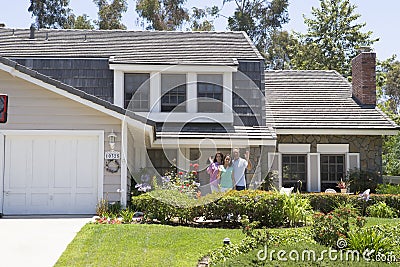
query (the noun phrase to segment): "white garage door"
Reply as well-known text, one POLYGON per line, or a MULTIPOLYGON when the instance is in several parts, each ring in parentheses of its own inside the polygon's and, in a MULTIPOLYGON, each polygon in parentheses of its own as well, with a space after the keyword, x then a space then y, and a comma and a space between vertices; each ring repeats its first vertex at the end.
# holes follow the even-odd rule
POLYGON ((5 161, 3 205, 3 211, 4 215, 27 214, 93 214, 97 203, 98 189, 98 170, 99 142, 97 136, 19 136, 6 135, 5 140, 5 161))

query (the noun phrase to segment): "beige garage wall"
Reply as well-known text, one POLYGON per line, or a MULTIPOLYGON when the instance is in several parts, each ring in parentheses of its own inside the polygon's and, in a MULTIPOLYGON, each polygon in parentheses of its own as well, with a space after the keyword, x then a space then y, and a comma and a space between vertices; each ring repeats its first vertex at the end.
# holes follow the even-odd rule
MULTIPOLYGON (((8 120, 6 124, 0 124, 0 132, 3 130, 99 130, 104 131, 104 147, 106 151, 110 149, 108 142, 108 134, 113 130, 117 135, 117 139, 116 150, 121 151, 120 145, 121 137, 121 121, 106 114, 43 88, 19 78, 13 76, 6 72, 0 70, 0 94, 6 94, 9 96, 8 105, 8 120)), ((104 170, 104 182, 103 186, 104 194, 110 201, 116 201, 120 200, 120 194, 116 190, 121 188, 121 175, 119 170, 117 173, 110 173, 104 170)))

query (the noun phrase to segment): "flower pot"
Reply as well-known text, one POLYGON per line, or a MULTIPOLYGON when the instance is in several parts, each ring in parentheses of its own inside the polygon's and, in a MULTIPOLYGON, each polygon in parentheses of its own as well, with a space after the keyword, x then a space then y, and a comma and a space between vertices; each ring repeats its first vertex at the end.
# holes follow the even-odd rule
POLYGON ((341 191, 341 193, 347 193, 347 189, 345 187, 344 189, 340 189, 341 191))

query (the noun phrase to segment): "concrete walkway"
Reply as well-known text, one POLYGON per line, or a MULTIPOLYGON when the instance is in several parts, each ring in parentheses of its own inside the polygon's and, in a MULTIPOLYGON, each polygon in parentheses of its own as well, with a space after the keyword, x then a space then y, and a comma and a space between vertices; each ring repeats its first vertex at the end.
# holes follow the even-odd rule
POLYGON ((53 266, 66 248, 68 244, 72 241, 76 234, 91 218, 87 217, 83 218, 69 217, 56 217, 52 216, 40 217, 23 216, 25 217, 4 217, 0 219, 0 266, 15 267, 25 266, 36 267, 42 267, 53 266))

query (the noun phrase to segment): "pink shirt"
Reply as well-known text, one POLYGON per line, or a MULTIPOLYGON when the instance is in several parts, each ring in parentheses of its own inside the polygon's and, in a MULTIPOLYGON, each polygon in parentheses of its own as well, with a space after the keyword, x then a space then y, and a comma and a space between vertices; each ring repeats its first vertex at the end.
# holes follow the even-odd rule
POLYGON ((218 170, 218 168, 220 164, 218 162, 214 162, 212 163, 211 163, 207 169, 207 172, 210 176, 210 183, 215 182, 213 181, 217 180, 218 170))

